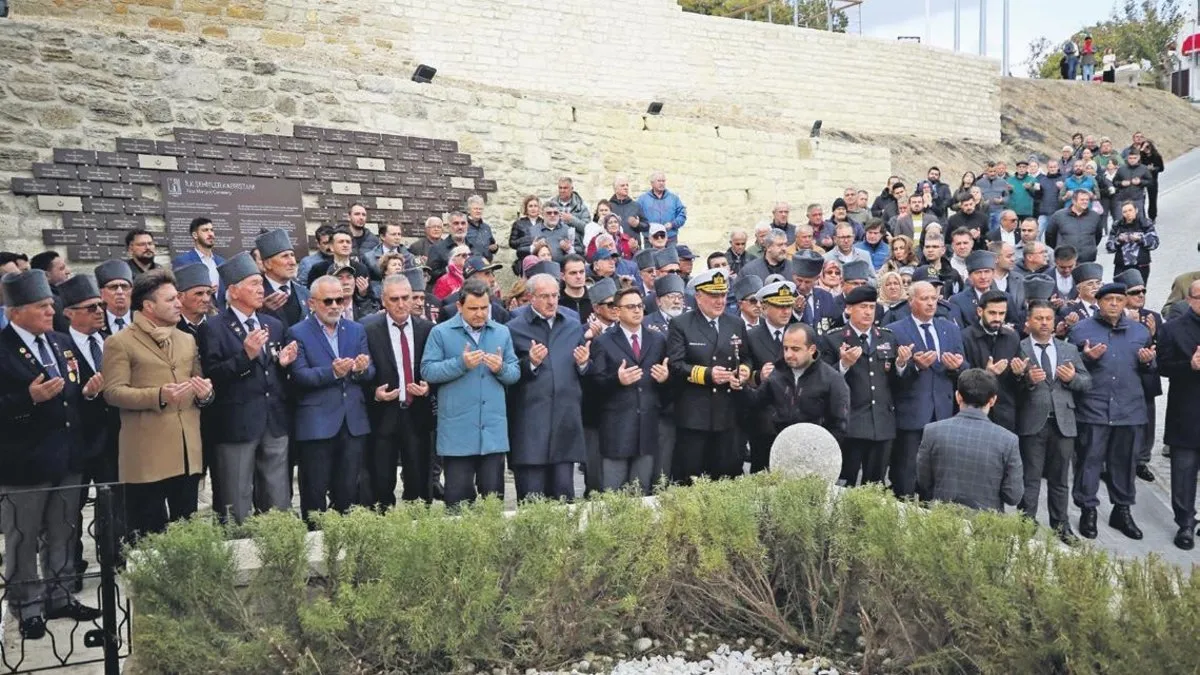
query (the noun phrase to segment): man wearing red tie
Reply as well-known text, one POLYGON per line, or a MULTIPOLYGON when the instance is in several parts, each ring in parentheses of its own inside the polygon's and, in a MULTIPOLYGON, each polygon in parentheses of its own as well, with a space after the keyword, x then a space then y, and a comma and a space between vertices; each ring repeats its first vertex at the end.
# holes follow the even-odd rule
POLYGON ((419 366, 428 336, 434 324, 411 313, 412 287, 407 276, 397 275, 383 279, 381 290, 384 313, 372 315, 363 321, 371 360, 376 366, 375 376, 368 386, 375 394, 370 398, 369 409, 372 432, 360 481, 360 495, 366 494, 365 502, 385 509, 396 504, 397 462, 403 469, 402 500, 432 500, 431 486, 432 434, 434 422, 429 383, 419 379, 419 366))

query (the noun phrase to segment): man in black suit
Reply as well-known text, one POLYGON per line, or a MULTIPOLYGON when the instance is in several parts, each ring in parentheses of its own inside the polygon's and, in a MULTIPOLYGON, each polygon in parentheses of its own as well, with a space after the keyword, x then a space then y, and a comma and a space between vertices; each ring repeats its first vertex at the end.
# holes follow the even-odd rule
POLYGON ((82 408, 92 405, 102 388, 102 377, 82 382, 75 348, 65 336, 53 332, 56 299, 42 270, 33 269, 4 276, 2 284, 10 324, 0 331, 0 417, 4 431, 0 439, 0 530, 5 536, 4 574, 5 594, 23 639, 41 639, 46 633, 45 621, 64 617, 86 622, 100 618, 99 610, 80 604, 62 583, 49 584, 44 581, 73 575, 80 494, 79 458, 83 444, 82 408))
MULTIPOLYGON (((762 307, 762 317, 758 325, 747 333, 747 348, 750 364, 754 371, 753 376, 758 383, 765 382, 774 368, 774 363, 782 358, 782 337, 792 318, 793 307, 797 296, 795 285, 788 281, 779 281, 763 286, 756 295, 762 307)), ((754 473, 765 470, 768 466, 771 446, 776 435, 770 431, 770 423, 762 409, 747 409, 744 415, 750 447, 750 471, 754 473)))
MULTIPOLYGON (((90 382, 95 375, 102 387, 103 344, 108 335, 104 329, 105 313, 99 290, 91 277, 86 275, 77 275, 60 284, 60 296, 64 305, 64 315, 70 323, 68 332, 79 367, 80 382, 90 382)), ((91 483, 99 484, 118 483, 118 436, 120 428, 120 411, 108 405, 102 397, 97 397, 95 403, 84 407, 82 414, 85 441, 81 449, 82 484, 76 546, 76 568, 81 574, 88 566, 83 557, 83 533, 82 506, 91 483)), ((112 527, 116 537, 123 537, 124 508, 123 491, 119 488, 112 491, 114 520, 112 527)))
POLYGON ((435 422, 430 385, 419 378, 419 367, 433 323, 412 313, 412 286, 407 276, 396 275, 383 279, 381 290, 384 312, 364 319, 370 358, 375 365, 375 377, 369 384, 375 394, 368 400, 372 434, 365 463, 370 503, 385 509, 396 504, 397 463, 403 470, 402 500, 421 500, 429 504, 432 500, 432 438, 435 422))
POLYGON ((128 264, 121 260, 113 259, 104 262, 97 266, 94 271, 101 298, 105 307, 106 333, 113 335, 132 324, 131 298, 133 274, 128 264))
POLYGON ((850 399, 849 421, 845 435, 841 442, 843 462, 840 480, 852 487, 859 484, 860 468, 862 483, 882 483, 889 465, 892 441, 896 438, 895 408, 892 398, 892 388, 897 378, 895 363, 898 353, 898 345, 891 331, 873 324, 876 313, 877 290, 869 286, 859 286, 845 296, 846 325, 823 336, 821 358, 839 371, 848 386, 850 399))
POLYGON ((976 306, 976 320, 964 328, 962 336, 967 361, 986 370, 996 377, 998 387, 996 400, 989 410, 989 419, 1014 434, 1017 430, 1017 393, 1020 382, 1017 374, 1025 371, 1026 359, 1021 358, 1020 335, 1005 323, 1010 320, 1008 310, 1012 300, 1001 291, 993 289, 982 294, 976 306))
POLYGON ((256 501, 261 510, 289 510, 291 505, 290 474, 288 459, 288 435, 289 421, 286 402, 287 367, 296 359, 298 347, 294 342, 284 345, 284 328, 278 320, 261 312, 264 297, 263 280, 250 253, 241 252, 217 268, 229 299, 225 311, 202 325, 198 342, 204 374, 212 380, 216 395, 207 431, 216 459, 213 484, 219 484, 223 502, 214 503, 219 514, 241 525, 256 501))
POLYGON ((688 483, 695 477, 705 474, 713 478, 734 477, 741 474, 741 457, 736 448, 736 422, 734 412, 734 395, 750 377, 749 356, 741 350, 747 340, 743 321, 724 315, 725 300, 729 289, 728 276, 724 270, 710 268, 695 275, 690 284, 695 291, 696 311, 681 315, 670 322, 668 332, 668 357, 673 376, 680 381, 676 410, 677 437, 672 466, 672 480, 688 483))

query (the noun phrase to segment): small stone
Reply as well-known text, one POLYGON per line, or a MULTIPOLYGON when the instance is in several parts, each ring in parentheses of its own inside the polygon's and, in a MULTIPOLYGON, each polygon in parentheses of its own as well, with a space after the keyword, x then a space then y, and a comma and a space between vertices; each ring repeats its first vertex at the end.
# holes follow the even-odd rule
POLYGON ((856 646, 861 649, 866 647, 866 641, 865 637, 860 635, 856 639, 856 646))
POLYGON ((761 648, 765 646, 765 640, 762 638, 756 638, 754 641, 754 645, 757 647, 761 648))
POLYGON ((586 660, 582 660, 575 665, 574 669, 582 673, 586 673, 590 671, 591 667, 591 663, 586 660))
POLYGON ((631 630, 631 634, 635 637, 641 637, 643 633, 643 627, 639 624, 635 624, 631 630))
POLYGON ((736 642, 737 646, 744 646, 747 642, 745 638, 744 637, 742 638, 738 638, 736 642))
POLYGON ((652 639, 645 637, 636 639, 632 647, 638 652, 645 652, 651 649, 653 645, 652 639))

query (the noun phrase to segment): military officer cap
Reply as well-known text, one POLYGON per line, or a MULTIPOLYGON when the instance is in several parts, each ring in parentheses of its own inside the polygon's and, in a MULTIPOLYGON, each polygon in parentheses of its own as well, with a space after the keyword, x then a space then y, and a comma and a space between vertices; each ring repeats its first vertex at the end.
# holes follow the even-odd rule
POLYGON ((175 284, 177 291, 183 292, 195 287, 204 286, 212 287, 211 278, 209 270, 205 265, 198 263, 194 263, 174 269, 175 284))
POLYGON ((407 269, 401 273, 408 279, 412 292, 424 292, 426 288, 425 272, 424 268, 418 267, 417 268, 407 269))
POLYGON ((1047 275, 1034 273, 1026 276, 1023 281, 1025 294, 1027 300, 1049 300, 1052 296, 1056 288, 1055 281, 1047 275))
POLYGON ((656 296, 661 297, 674 293, 681 294, 685 293, 685 283, 679 275, 673 274, 666 274, 654 280, 654 289, 656 296))
POLYGON ((132 271, 126 261, 113 259, 105 261, 95 268, 94 273, 98 287, 102 288, 112 281, 123 280, 131 284, 133 279, 132 271))
POLYGON ((642 249, 634 256, 634 260, 637 265, 639 270, 655 269, 657 267, 656 262, 655 250, 651 249, 642 249))
POLYGON ((612 300, 618 290, 615 282, 610 278, 604 278, 597 282, 587 291, 589 299, 593 305, 601 304, 612 300))
POLYGON ((756 295, 759 290, 764 286, 763 281, 756 275, 740 275, 733 284, 732 291, 735 300, 740 301, 756 295))
POLYGON ((10 273, 4 276, 2 282, 3 294, 8 307, 19 307, 36 303, 52 297, 52 292, 45 272, 39 269, 29 269, 22 272, 10 273))
POLYGON ((812 251, 805 250, 799 252, 794 255, 791 261, 793 275, 802 278, 813 278, 818 277, 821 273, 825 262, 823 257, 812 251))
POLYGON ((764 303, 779 307, 792 306, 798 296, 795 285, 791 282, 785 281, 778 281, 773 283, 765 285, 756 295, 759 300, 764 303))
POLYGON ((679 260, 677 252, 673 247, 668 247, 654 252, 654 259, 655 267, 659 269, 663 268, 669 265, 678 264, 679 260))
POLYGON ((59 295, 64 307, 71 307, 87 300, 100 297, 96 283, 90 276, 81 274, 73 276, 58 286, 59 295))
POLYGON ((938 286, 944 285, 943 281, 936 272, 926 265, 917 268, 912 275, 912 283, 923 281, 938 286))
POLYGON ((1086 281, 1097 280, 1102 280, 1103 276, 1103 268, 1099 263, 1090 262, 1079 264, 1072 273, 1073 282, 1077 285, 1086 281))
POLYGON ((876 289, 868 285, 863 285, 854 288, 847 293, 844 298, 846 306, 850 306, 868 302, 875 302, 878 298, 878 293, 876 289))
POLYGON ((285 252, 293 250, 291 241, 286 230, 280 229, 275 229, 258 235, 255 240, 255 246, 259 253, 261 259, 265 261, 270 258, 285 252))
POLYGON ((969 273, 982 270, 989 270, 994 269, 996 257, 994 253, 984 250, 974 250, 966 258, 966 265, 969 273))
POLYGON ((719 268, 713 268, 704 270, 698 273, 691 278, 689 285, 696 291, 712 295, 726 295, 729 291, 728 275, 727 270, 719 268))
POLYGON ((1124 284, 1129 289, 1140 288, 1144 288, 1146 284, 1140 271, 1135 268, 1130 268, 1113 277, 1113 282, 1124 284))
POLYGON ((871 274, 871 268, 870 264, 862 260, 854 260, 843 265, 843 281, 869 281, 871 274))
POLYGON ((531 267, 528 272, 527 277, 531 277, 537 274, 549 274, 557 280, 561 279, 561 265, 553 261, 540 261, 531 267))
POLYGON ((1127 288, 1125 284, 1119 283, 1109 283, 1103 285, 1096 293, 1096 299, 1098 300, 1110 294, 1116 294, 1125 295, 1127 292, 1127 288))
POLYGON ((248 252, 243 251, 235 255, 217 268, 220 279, 225 286, 232 286, 252 276, 260 274, 257 264, 248 252))

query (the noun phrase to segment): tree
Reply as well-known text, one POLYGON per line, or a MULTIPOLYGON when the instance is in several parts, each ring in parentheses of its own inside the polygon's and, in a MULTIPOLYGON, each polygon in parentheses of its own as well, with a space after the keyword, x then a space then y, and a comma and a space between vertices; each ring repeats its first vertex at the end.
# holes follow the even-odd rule
POLYGON ((1081 33, 1091 34, 1097 50, 1097 67, 1105 48, 1113 48, 1119 64, 1130 63, 1147 64, 1156 86, 1167 89, 1173 66, 1173 46, 1184 21, 1179 0, 1123 0, 1123 5, 1114 7, 1108 19, 1095 25, 1083 28, 1076 35, 1066 36, 1054 44, 1042 37, 1030 44, 1031 55, 1030 68, 1037 64, 1039 77, 1058 78, 1062 59, 1061 46, 1067 39, 1076 39, 1077 44, 1082 42, 1081 33), (1034 47, 1045 48, 1040 53, 1034 47))
MULTIPOLYGON (((685 11, 708 15, 725 16, 735 18, 748 18, 755 21, 769 21, 775 24, 793 24, 795 3, 799 2, 799 22, 801 26, 821 30, 827 29, 827 0, 769 0, 765 2, 754 0, 678 0, 685 11)), ((849 22, 844 10, 835 10, 833 14, 833 32, 845 32, 849 22)))
POLYGON ((1033 78, 1039 78, 1043 77, 1042 73, 1043 67, 1047 60, 1052 54, 1054 50, 1054 45, 1044 35, 1031 41, 1028 47, 1029 51, 1029 55, 1025 62, 1028 77, 1033 78))

